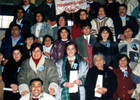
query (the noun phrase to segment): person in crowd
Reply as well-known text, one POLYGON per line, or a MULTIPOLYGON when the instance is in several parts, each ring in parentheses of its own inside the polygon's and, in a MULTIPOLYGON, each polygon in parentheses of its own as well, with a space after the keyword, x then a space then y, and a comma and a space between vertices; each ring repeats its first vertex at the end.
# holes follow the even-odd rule
MULTIPOLYGON (((130 100, 131 98, 132 93, 133 93, 135 88, 135 84, 131 81, 131 75, 132 71, 129 67, 129 62, 130 60, 127 55, 123 54, 119 54, 117 59, 118 63, 118 65, 119 67, 113 70, 114 74, 117 76, 117 80, 118 86, 116 91, 118 95, 121 100, 130 100)), ((117 98, 116 93, 114 93, 113 96, 114 99, 118 99, 118 96, 117 98)))
POLYGON ((104 6, 106 10, 106 16, 109 17, 113 18, 119 16, 119 14, 118 9, 120 4, 118 3, 120 2, 114 2, 117 0, 104 0, 107 2, 104 6))
POLYGON ((100 6, 98 10, 98 14, 97 18, 96 18, 91 21, 92 27, 92 32, 93 30, 92 36, 93 34, 96 38, 98 35, 99 31, 102 26, 108 26, 111 30, 113 34, 113 36, 114 42, 116 40, 114 27, 113 22, 114 21, 110 18, 106 16, 106 12, 104 7, 102 5, 101 8, 100 6))
POLYGON ((36 16, 36 20, 35 24, 31 27, 31 33, 35 35, 36 37, 36 38, 35 42, 40 43, 42 43, 43 39, 44 36, 47 35, 53 36, 52 29, 50 24, 44 21, 44 18, 43 13, 39 12, 38 12, 34 15, 36 16))
POLYGON ((82 24, 81 28, 83 33, 84 34, 79 37, 75 39, 77 44, 80 51, 80 55, 85 59, 83 60, 86 60, 89 65, 89 68, 93 67, 92 66, 92 54, 94 43, 96 42, 96 38, 92 35, 90 34, 91 30, 91 26, 90 22, 86 22, 88 23, 82 24))
POLYGON ((11 57, 4 67, 4 70, 2 74, 3 81, 4 81, 6 89, 7 88, 12 88, 12 92, 10 91, 4 91, 4 100, 19 100, 20 96, 21 95, 17 92, 18 90, 18 85, 17 76, 21 68, 21 65, 23 61, 22 56, 21 50, 20 47, 16 46, 12 48, 11 53, 12 54, 11 57))
POLYGON ((118 43, 114 42, 113 41, 112 33, 110 29, 111 28, 109 28, 105 26, 101 27, 97 38, 97 42, 93 45, 93 55, 98 54, 96 53, 101 53, 105 56, 106 60, 106 66, 107 66, 111 69, 113 69, 117 67, 117 63, 116 59, 119 52, 118 51, 118 43))
POLYGON ((46 58, 50 58, 50 52, 52 48, 53 42, 53 38, 51 36, 47 35, 45 35, 43 39, 43 51, 44 55, 46 58))
POLYGON ((20 46, 22 51, 22 58, 25 60, 29 58, 30 58, 31 54, 31 50, 30 52, 31 48, 31 46, 34 42, 35 40, 35 36, 34 35, 30 33, 31 34, 27 34, 24 38, 25 42, 25 45, 20 46))
POLYGON ((22 4, 21 4, 16 7, 22 7, 24 9, 25 13, 23 19, 27 20, 28 22, 29 20, 31 27, 33 24, 33 19, 32 21, 33 18, 31 16, 32 11, 37 7, 32 3, 31 4, 31 0, 22 0, 22 4))
MULTIPOLYGON (((67 20, 65 16, 61 15, 59 17, 58 15, 57 22, 57 27, 55 27, 51 30, 53 30, 53 38, 55 42, 58 38, 57 32, 60 28, 65 27, 69 29, 70 31, 71 34, 71 27, 72 26, 67 26, 67 20)), ((70 33, 70 36, 72 40, 72 37, 70 33)))
POLYGON ((139 4, 136 8, 132 11, 131 16, 133 16, 137 19, 139 19, 138 12, 139 14, 140 4, 140 0, 138 0, 139 4))
POLYGON ((70 37, 70 30, 68 28, 64 27, 63 27, 59 29, 58 32, 58 40, 54 42, 51 50, 50 56, 51 60, 55 63, 58 59, 62 58, 64 55, 65 44, 69 41, 77 43, 74 41, 76 40, 71 40, 70 37))
POLYGON ((125 39, 124 41, 119 43, 118 45, 119 49, 119 53, 122 54, 126 54, 130 59, 130 68, 132 69, 136 66, 139 61, 140 57, 140 49, 139 51, 140 45, 140 41, 133 38, 132 37, 133 33, 134 34, 131 27, 129 26, 124 26, 122 29, 122 33, 124 33, 125 39))
POLYGON ((28 20, 27 22, 24 18, 23 20, 25 12, 23 8, 17 8, 16 13, 14 20, 10 23, 9 28, 5 35, 6 37, 10 35, 11 35, 11 29, 13 25, 13 24, 17 24, 20 25, 21 29, 21 33, 19 33, 23 36, 24 36, 28 33, 30 33, 30 24, 28 20))
POLYGON ((115 29, 115 33, 118 44, 120 41, 120 40, 124 41, 125 39, 124 35, 122 34, 124 33, 121 33, 122 26, 123 27, 126 25, 130 25, 132 28, 133 33, 133 37, 135 37, 136 34, 137 36, 138 30, 138 25, 136 20, 135 17, 127 15, 126 12, 127 14, 127 6, 125 4, 121 4, 119 7, 119 16, 115 17, 113 20, 114 25, 115 29))
POLYGON ((73 39, 74 39, 81 36, 83 33, 81 29, 81 25, 87 21, 89 21, 87 19, 88 15, 87 17, 87 11, 82 9, 79 11, 79 22, 78 22, 73 25, 71 34, 73 39))
POLYGON ((84 89, 85 84, 86 76, 89 68, 88 65, 85 60, 81 56, 76 53, 78 52, 77 45, 73 42, 68 42, 67 44, 66 42, 65 49, 65 54, 66 54, 63 58, 59 59, 56 63, 57 71, 58 69, 59 79, 59 87, 58 94, 56 96, 56 100, 86 100, 85 95, 85 87, 84 89), (77 90, 77 91, 70 93, 69 94, 69 89, 74 87, 74 85, 78 85, 77 90), (72 72, 74 71, 78 71, 75 73, 79 74, 77 76, 72 76, 72 72), (72 81, 69 80, 72 79, 73 78, 75 79, 72 81), (73 77, 77 77, 75 78, 73 77))
POLYGON ((127 13, 129 16, 130 16, 132 12, 139 4, 138 0, 117 0, 115 1, 121 3, 119 4, 123 4, 127 5, 128 10, 127 13))
POLYGON ((31 80, 30 83, 30 93, 29 93, 26 95, 20 98, 20 100, 31 100, 29 99, 34 100, 54 100, 56 99, 52 96, 44 92, 43 91, 44 86, 43 85, 43 81, 39 78, 35 78, 31 80))
POLYGON ((85 100, 107 100, 112 99, 113 94, 115 91, 117 87, 117 78, 113 72, 112 70, 108 69, 108 66, 105 66, 105 57, 100 53, 96 54, 95 54, 93 58, 94 66, 90 69, 89 69, 86 80, 86 85, 87 95, 87 99, 85 100))
POLYGON ((30 80, 36 78, 40 78, 44 83, 44 92, 49 93, 51 95, 55 95, 57 94, 58 86, 59 77, 57 71, 56 67, 51 60, 48 59, 44 57, 43 52, 43 48, 41 44, 39 43, 34 43, 33 45, 32 43, 31 49, 31 53, 32 53, 31 57, 23 62, 17 78, 18 78, 19 90, 20 95, 23 96, 27 93, 29 93, 29 86, 30 80))
POLYGON ((13 24, 11 27, 11 35, 10 35, 7 37, 3 39, 1 47, 3 50, 5 55, 4 66, 10 57, 11 55, 11 48, 15 46, 17 46, 24 45, 25 41, 24 43, 24 39, 22 35, 20 35, 21 31, 21 27, 17 24, 13 24))
POLYGON ((97 12, 99 8, 101 5, 100 3, 96 2, 93 0, 88 0, 87 2, 87 6, 86 10, 88 14, 88 18, 89 16, 90 20, 94 20, 92 19, 97 18, 97 12))
POLYGON ((4 81, 3 83, 2 75, 4 67, 3 62, 4 55, 4 51, 0 48, 0 100, 3 100, 3 93, 4 93, 3 89, 5 86, 4 81))
POLYGON ((54 26, 56 23, 56 16, 55 5, 53 0, 46 0, 41 4, 39 5, 33 13, 37 11, 39 11, 43 13, 45 15, 43 16, 45 21, 47 22, 52 26, 54 26))

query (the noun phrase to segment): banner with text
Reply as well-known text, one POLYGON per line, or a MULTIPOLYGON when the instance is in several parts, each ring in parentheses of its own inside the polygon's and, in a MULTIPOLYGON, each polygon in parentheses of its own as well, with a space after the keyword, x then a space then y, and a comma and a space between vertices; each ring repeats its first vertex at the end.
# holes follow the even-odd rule
POLYGON ((69 13, 73 13, 78 11, 80 9, 86 9, 87 4, 86 1, 87 0, 55 0, 56 12, 57 16, 58 15, 65 11, 65 12, 69 13))

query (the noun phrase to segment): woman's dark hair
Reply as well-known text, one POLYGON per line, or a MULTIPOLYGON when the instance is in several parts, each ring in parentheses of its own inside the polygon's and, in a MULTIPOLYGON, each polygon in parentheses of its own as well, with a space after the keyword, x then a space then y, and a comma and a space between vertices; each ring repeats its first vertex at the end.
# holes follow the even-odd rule
POLYGON ((3 49, 0 48, 0 52, 3 56, 4 58, 5 54, 4 52, 3 49))
POLYGON ((126 54, 119 54, 117 57, 117 61, 119 65, 119 60, 121 60, 124 56, 126 58, 128 63, 127 66, 129 66, 130 60, 126 54))
POLYGON ((113 34, 110 29, 110 28, 106 26, 102 26, 104 27, 101 27, 97 38, 97 42, 100 42, 98 41, 102 40, 102 36, 101 35, 104 30, 106 30, 109 34, 109 36, 107 40, 110 40, 110 42, 113 42, 113 35, 111 34, 113 34))
POLYGON ((58 39, 56 40, 61 40, 60 32, 61 34, 62 30, 66 30, 68 33, 68 39, 70 39, 70 30, 67 28, 65 27, 63 27, 58 30, 58 34, 56 35, 58 35, 58 39))
POLYGON ((66 41, 68 42, 65 44, 65 55, 67 55, 67 48, 69 45, 73 45, 75 47, 76 51, 75 55, 76 54, 78 54, 78 51, 77 44, 76 44, 73 42, 66 41))
POLYGON ((106 15, 106 11, 107 12, 104 6, 100 6, 98 9, 97 14, 99 13, 100 8, 103 8, 106 15))
POLYGON ((67 25, 67 20, 66 16, 62 15, 59 15, 57 18, 57 26, 61 26, 59 25, 59 21, 60 17, 64 17, 62 18, 66 21, 65 25, 67 25))
POLYGON ((38 46, 40 48, 41 52, 43 52, 43 48, 41 44, 39 43, 33 43, 31 46, 31 52, 34 51, 38 46))
POLYGON ((36 18, 37 14, 41 14, 42 18, 42 21, 41 22, 45 21, 44 20, 44 14, 41 12, 36 12, 35 15, 35 19, 34 23, 38 23, 37 22, 36 18))
POLYGON ((49 35, 45 35, 43 39, 42 45, 43 43, 43 46, 46 38, 50 38, 52 42, 53 40, 53 38, 49 35))
POLYGON ((128 29, 128 28, 131 29, 132 32, 132 27, 129 25, 124 25, 126 26, 122 27, 121 32, 122 30, 122 34, 124 34, 124 31, 128 29))
POLYGON ((25 42, 27 39, 28 38, 34 37, 33 38, 34 41, 35 39, 35 35, 31 33, 27 33, 24 37, 25 42))
POLYGON ((79 17, 80 19, 80 14, 81 12, 85 12, 87 16, 87 11, 85 9, 81 9, 79 12, 79 17))
POLYGON ((43 81, 39 78, 35 78, 31 80, 30 83, 30 87, 34 81, 39 81, 43 87, 43 81))
MULTIPOLYGON (((113 0, 113 3, 117 1, 115 0, 113 0)), ((108 4, 108 0, 104 0, 107 2, 108 4)))
POLYGON ((22 55, 22 51, 20 46, 14 46, 13 48, 12 46, 11 53, 12 55, 15 50, 19 50, 22 55))

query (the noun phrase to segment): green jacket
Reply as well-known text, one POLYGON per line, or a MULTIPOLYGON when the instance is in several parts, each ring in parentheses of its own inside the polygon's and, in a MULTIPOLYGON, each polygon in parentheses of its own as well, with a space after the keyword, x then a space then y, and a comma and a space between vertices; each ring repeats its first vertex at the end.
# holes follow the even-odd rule
MULTIPOLYGON (((78 48, 80 51, 80 55, 83 57, 88 57, 87 49, 86 46, 86 42, 84 38, 84 35, 81 35, 81 36, 75 39, 77 43, 78 47, 78 48)), ((90 35, 90 44, 92 44, 92 48, 93 50, 93 46, 96 41, 96 38, 92 35, 90 35)))

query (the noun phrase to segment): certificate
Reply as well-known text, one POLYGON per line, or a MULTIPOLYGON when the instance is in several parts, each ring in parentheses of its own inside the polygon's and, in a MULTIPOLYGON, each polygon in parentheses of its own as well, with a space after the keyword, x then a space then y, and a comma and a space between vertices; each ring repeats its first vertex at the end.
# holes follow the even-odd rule
POLYGON ((103 86, 102 87, 103 83, 103 75, 98 75, 97 77, 95 90, 95 97, 101 97, 102 95, 96 92, 98 89, 98 88, 102 88, 103 86))
MULTIPOLYGON (((73 83, 73 81, 78 79, 78 71, 76 70, 72 71, 70 71, 70 75, 69 82, 73 83)), ((76 84, 75 83, 73 88, 69 88, 69 93, 74 93, 78 92, 78 85, 76 84)))

